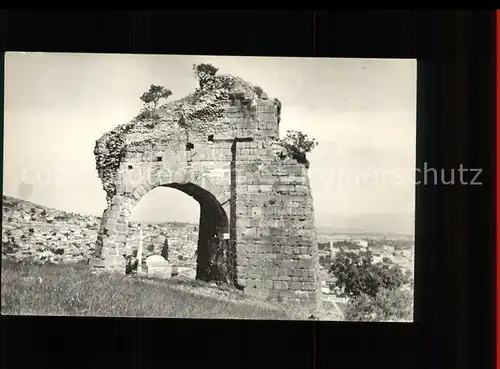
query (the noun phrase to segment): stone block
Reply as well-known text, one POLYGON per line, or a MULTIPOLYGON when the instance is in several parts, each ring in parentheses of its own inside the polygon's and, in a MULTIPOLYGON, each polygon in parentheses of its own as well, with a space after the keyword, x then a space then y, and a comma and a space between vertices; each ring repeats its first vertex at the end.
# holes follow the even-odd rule
POLYGON ((255 288, 255 280, 253 279, 247 278, 246 280, 246 284, 245 293, 248 289, 255 288))
POLYGON ((257 278, 262 277, 263 273, 262 274, 262 269, 261 267, 253 266, 247 266, 246 271, 248 276, 253 278, 257 278))
POLYGON ((278 277, 280 277, 280 280, 286 280, 288 276, 290 278, 291 270, 294 270, 290 268, 286 268, 282 267, 278 269, 278 277))
POLYGON ((168 263, 162 256, 158 255, 152 255, 147 258, 146 258, 145 262, 147 266, 162 266, 168 263))
POLYGON ((125 274, 125 268, 126 262, 124 257, 120 255, 110 255, 103 258, 90 258, 88 263, 91 268, 108 270, 112 270, 121 273, 125 274))
POLYGON ((296 267, 297 267, 297 263, 293 260, 287 259, 285 260, 283 260, 282 265, 283 268, 292 269, 296 267))
POLYGON ((172 265, 161 256, 157 255, 153 255, 149 257, 145 260, 146 267, 145 265, 144 271, 148 276, 160 278, 165 279, 171 278, 172 274, 172 265))
POLYGON ((258 193, 259 189, 259 185, 248 185, 248 188, 247 189, 248 193, 252 194, 254 193, 258 193))
POLYGON ((270 231, 269 228, 265 227, 263 228, 258 228, 258 232, 259 236, 268 236, 270 235, 270 231))
POLYGON ((168 264, 169 265, 161 266, 148 266, 144 267, 144 272, 150 277, 152 277, 164 279, 170 279, 172 275, 172 265, 168 264))
POLYGON ((121 233, 120 231, 115 237, 115 242, 118 243, 123 243, 127 242, 127 236, 125 232, 121 233))
POLYGON ((257 229, 253 228, 245 228, 245 229, 242 234, 247 240, 254 239, 258 238, 259 237, 257 233, 257 229))
POLYGON ((269 193, 273 191, 273 186, 270 184, 261 184, 259 185, 258 186, 258 191, 260 191, 262 193, 269 193))

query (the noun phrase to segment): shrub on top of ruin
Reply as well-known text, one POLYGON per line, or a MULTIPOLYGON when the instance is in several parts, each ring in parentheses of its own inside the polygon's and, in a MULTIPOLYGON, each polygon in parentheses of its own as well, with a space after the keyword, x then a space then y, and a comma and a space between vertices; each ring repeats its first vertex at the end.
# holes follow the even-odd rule
POLYGON ((215 67, 211 64, 206 63, 202 63, 200 64, 194 64, 192 68, 198 80, 200 88, 203 89, 208 86, 209 82, 212 81, 214 76, 215 76, 219 69, 215 67))
POLYGON ((305 164, 306 168, 309 168, 310 165, 307 159, 306 154, 312 151, 312 149, 318 145, 318 143, 314 138, 310 139, 307 135, 299 131, 294 131, 288 130, 285 137, 280 140, 280 144, 286 150, 280 154, 280 158, 290 157, 294 159, 300 163, 305 164))
POLYGON ((255 94, 260 98, 264 92, 262 88, 259 86, 254 86, 253 91, 254 89, 255 94))
POLYGON ((144 105, 143 109, 135 119, 142 120, 150 119, 156 121, 161 117, 155 112, 161 99, 168 99, 168 97, 172 95, 172 91, 162 86, 152 84, 149 89, 149 90, 143 93, 140 98, 144 105))

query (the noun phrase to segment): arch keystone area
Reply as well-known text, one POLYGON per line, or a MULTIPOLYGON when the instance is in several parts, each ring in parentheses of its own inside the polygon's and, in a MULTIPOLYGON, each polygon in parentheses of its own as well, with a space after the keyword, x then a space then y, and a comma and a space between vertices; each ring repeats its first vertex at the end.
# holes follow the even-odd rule
POLYGON ((94 152, 99 175, 106 193, 107 207, 104 211, 96 243, 95 257, 89 261, 91 266, 112 269, 125 274, 125 255, 131 253, 127 238, 128 221, 133 208, 149 191, 161 186, 177 189, 194 198, 200 205, 200 216, 197 273, 197 279, 231 284, 249 294, 263 298, 309 306, 313 312, 321 308, 318 253, 312 196, 307 171, 304 165, 288 159, 284 160, 277 154, 281 108, 279 101, 256 96, 252 85, 236 77, 216 76, 212 78, 231 79, 238 98, 224 99, 224 94, 212 87, 166 105, 156 112, 160 117, 158 121, 138 120, 117 127, 97 140, 94 152))

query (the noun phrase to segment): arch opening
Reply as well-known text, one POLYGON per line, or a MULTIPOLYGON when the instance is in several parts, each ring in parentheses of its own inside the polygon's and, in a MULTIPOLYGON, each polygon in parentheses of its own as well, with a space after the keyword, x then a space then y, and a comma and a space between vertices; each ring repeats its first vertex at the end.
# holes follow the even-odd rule
MULTIPOLYGON (((236 253, 235 244, 229 236, 230 222, 229 218, 223 206, 215 196, 210 192, 196 184, 192 183, 171 183, 159 186, 162 187, 175 189, 193 198, 199 205, 199 215, 197 231, 197 236, 196 255, 194 255, 195 265, 195 280, 210 281, 225 283, 237 286, 236 261, 236 253)), ((168 239, 169 230, 165 229, 157 238, 157 246, 156 250, 160 250, 161 246, 158 241, 163 242, 161 237, 168 239)), ((175 215, 175 206, 171 206, 164 209, 171 214, 175 215)), ((178 264, 178 260, 169 259, 173 265, 178 264)), ((180 242, 193 242, 193 239, 188 239, 180 242)), ((142 246, 144 248, 148 247, 147 242, 142 246)), ((126 243, 133 242, 130 238, 126 243)), ((137 250, 132 244, 131 248, 137 250)), ((136 233, 137 229, 131 232, 136 233)), ((160 254, 158 251, 154 253, 160 254)))

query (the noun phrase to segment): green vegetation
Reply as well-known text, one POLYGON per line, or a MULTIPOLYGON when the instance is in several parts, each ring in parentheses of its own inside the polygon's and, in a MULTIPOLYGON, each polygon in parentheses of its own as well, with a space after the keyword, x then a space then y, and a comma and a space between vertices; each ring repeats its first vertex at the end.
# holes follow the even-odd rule
POLYGON ((305 164, 306 168, 309 168, 309 162, 306 157, 307 153, 313 151, 311 150, 319 144, 314 138, 310 139, 307 135, 299 131, 291 131, 289 130, 284 138, 280 139, 280 144, 286 150, 280 155, 283 160, 287 156, 294 159, 300 163, 305 164))
POLYGON ((343 241, 339 241, 333 242, 333 247, 335 248, 339 248, 346 249, 355 250, 359 249, 360 246, 356 243, 348 240, 341 240, 343 241))
POLYGON ((330 266, 332 262, 330 255, 321 255, 319 258, 319 264, 326 269, 328 269, 330 266))
MULTIPOLYGON (((159 106, 159 101, 172 95, 172 91, 162 86, 151 85, 149 90, 140 97, 145 106, 136 118, 129 123, 120 125, 103 135, 95 144, 94 153, 96 160, 96 169, 106 191, 108 206, 116 193, 115 182, 118 170, 126 152, 125 150, 127 139, 131 145, 147 142, 153 138, 157 140, 153 129, 160 123, 173 128, 180 127, 186 129, 203 130, 207 128, 204 124, 216 125, 218 119, 223 116, 231 101, 246 99, 250 100, 257 97, 254 86, 240 78, 229 75, 217 75, 218 69, 210 64, 193 65, 193 70, 200 86, 191 94, 178 100, 159 106), (138 133, 137 137, 130 139, 130 133, 138 133)), ((177 128, 172 132, 180 132, 177 128)), ((264 93, 257 88, 257 92, 264 93)))
POLYGON ((384 262, 373 263, 373 256, 370 250, 364 250, 359 252, 347 251, 341 249, 335 256, 330 267, 330 271, 336 279, 335 286, 340 292, 341 297, 355 297, 364 294, 374 298, 380 288, 393 289, 398 289, 408 282, 401 268, 397 265, 384 260, 384 262))
MULTIPOLYGON (((152 84, 147 92, 144 92, 140 98, 144 105, 143 109, 138 116, 137 119, 141 120, 145 120, 149 119, 157 123, 160 118, 156 111, 158 104, 161 99, 168 99, 168 97, 172 95, 172 91, 170 89, 166 89, 165 87, 152 84)), ((150 124, 148 128, 153 128, 154 124, 150 124)))
POLYGON ((113 197, 116 193, 115 180, 122 160, 125 155, 125 138, 123 134, 123 129, 121 129, 110 131, 103 136, 104 139, 97 140, 94 150, 94 154, 96 159, 96 167, 99 176, 102 180, 104 189, 107 195, 107 201, 109 205, 113 197))
MULTIPOLYGON (((159 106, 160 99, 166 100, 172 95, 172 91, 162 86, 152 84, 149 89, 139 97, 145 106, 136 118, 129 123, 118 126, 105 134, 96 142, 94 150, 98 175, 102 181, 109 206, 116 192, 115 184, 119 168, 126 154, 126 144, 135 145, 150 142, 153 138, 156 142, 163 133, 156 127, 165 128, 165 132, 189 136, 189 130, 205 132, 208 128, 215 129, 224 115, 229 106, 237 101, 246 104, 255 99, 267 99, 267 95, 260 86, 255 86, 240 78, 229 75, 218 74, 218 69, 212 65, 203 63, 193 65, 193 72, 198 81, 199 87, 191 94, 178 100, 159 106)), ((300 131, 288 131, 286 137, 279 141, 284 150, 279 156, 283 159, 288 156, 309 167, 309 162, 305 155, 319 144, 314 139, 310 139, 300 131)), ((282 104, 277 98, 273 102, 276 107, 279 125, 281 117, 282 104)), ((251 114, 255 113, 254 109, 250 109, 251 114)))
POLYGON ((260 98, 264 93, 263 89, 259 86, 255 86, 254 89, 255 94, 260 98))
POLYGON ((1 306, 3 314, 42 315, 114 316, 127 317, 138 316, 157 317, 226 319, 291 319, 284 311, 276 306, 252 300, 238 293, 196 282, 182 284, 174 280, 155 280, 103 272, 95 275, 87 265, 68 265, 38 264, 30 262, 17 263, 3 259, 1 275, 1 306), (203 291, 203 294, 193 292, 193 290, 203 291))
POLYGON ((347 305, 345 312, 345 319, 352 321, 392 321, 396 322, 407 321, 411 321, 413 316, 413 298, 411 290, 403 290, 399 289, 395 290, 381 288, 375 296, 371 297, 365 294, 360 295, 355 298, 351 299, 347 305))
POLYGON ((161 256, 166 260, 169 260, 169 249, 168 238, 165 238, 164 244, 161 252, 161 256))
POLYGON ((195 74, 198 79, 200 88, 202 89, 206 87, 209 83, 213 82, 214 77, 218 71, 219 69, 215 67, 211 64, 205 64, 203 63, 198 65, 194 64, 193 66, 193 70, 195 74))
POLYGON ((374 263, 371 251, 365 250, 357 252, 342 249, 335 255, 330 267, 330 273, 336 278, 331 288, 337 291, 339 297, 348 297, 348 301, 345 318, 349 320, 392 320, 399 321, 412 319, 413 309, 412 294, 411 289, 404 289, 403 287, 412 285, 409 274, 404 273, 400 267, 385 257, 382 262, 374 263))

